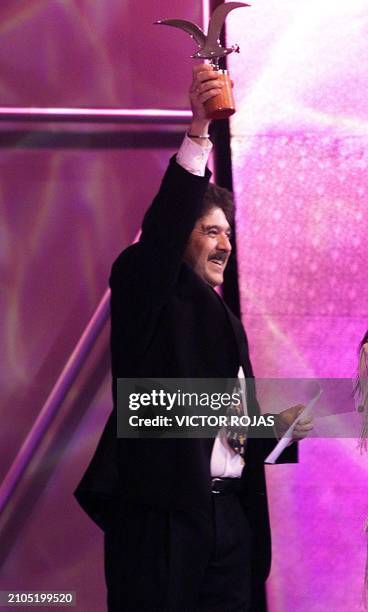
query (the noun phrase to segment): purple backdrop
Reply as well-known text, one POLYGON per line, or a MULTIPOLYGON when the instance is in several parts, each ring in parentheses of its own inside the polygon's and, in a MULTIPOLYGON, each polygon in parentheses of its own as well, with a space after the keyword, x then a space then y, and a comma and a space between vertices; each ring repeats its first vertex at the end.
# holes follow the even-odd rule
MULTIPOLYGON (((179 142, 183 127, 54 124, 1 123, 0 256, 3 289, 1 293, 2 347, 0 374, 1 402, 1 451, 0 476, 2 480, 106 288, 111 264, 117 254, 135 238, 143 213, 156 190, 168 160, 179 142)), ((186 85, 190 81, 191 64, 187 59, 193 46, 188 36, 151 25, 158 18, 181 16, 201 21, 201 3, 176 0, 136 3, 113 0, 103 4, 80 0, 61 2, 2 1, 0 8, 0 106, 66 106, 140 108, 187 108, 186 85)), ((1 521, 0 589, 77 590, 77 609, 99 612, 105 608, 105 589, 103 575, 102 535, 79 508, 71 495, 91 455, 111 407, 108 348, 108 326, 105 328, 1 521)))
MULTIPOLYGON (((240 44, 242 55, 232 57, 230 64, 236 84, 238 112, 232 119, 232 147, 236 200, 242 318, 250 337, 252 360, 258 377, 354 377, 357 364, 357 346, 368 326, 367 207, 367 180, 368 150, 367 125, 368 77, 361 60, 366 51, 367 5, 361 1, 335 2, 257 0, 252 8, 244 10, 228 27, 228 42, 240 44)), ((268 591, 271 612, 297 611, 302 612, 361 610, 366 538, 363 532, 368 503, 365 491, 368 473, 367 457, 358 453, 355 440, 311 439, 301 443, 299 466, 267 467, 274 547, 272 571, 268 591)))

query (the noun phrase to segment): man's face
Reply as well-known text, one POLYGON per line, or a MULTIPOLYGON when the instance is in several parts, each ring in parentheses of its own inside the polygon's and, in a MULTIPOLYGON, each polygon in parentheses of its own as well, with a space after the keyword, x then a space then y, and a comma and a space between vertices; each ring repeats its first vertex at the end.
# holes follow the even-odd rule
POLYGON ((184 255, 184 261, 193 268, 196 273, 205 281, 213 287, 220 285, 223 281, 223 274, 231 252, 231 246, 230 242, 231 230, 224 213, 221 208, 214 207, 202 217, 197 222, 190 236, 184 255))

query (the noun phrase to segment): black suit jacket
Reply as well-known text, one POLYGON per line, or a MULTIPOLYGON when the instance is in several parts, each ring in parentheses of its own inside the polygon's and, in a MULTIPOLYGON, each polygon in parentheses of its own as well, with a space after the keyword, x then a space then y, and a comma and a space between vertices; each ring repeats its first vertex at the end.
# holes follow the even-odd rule
MULTIPOLYGON (((92 518, 103 528, 108 518, 109 509, 118 497, 167 508, 178 508, 190 511, 208 507, 211 502, 211 484, 210 461, 214 439, 116 439, 116 379, 120 377, 179 378, 236 378, 240 363, 247 378, 253 378, 246 337, 242 324, 230 311, 215 291, 182 261, 188 238, 201 211, 202 201, 210 176, 208 170, 205 177, 194 176, 182 168, 173 158, 165 175, 158 193, 144 219, 140 241, 124 250, 113 265, 110 281, 111 291, 111 344, 114 408, 91 463, 76 492, 77 499, 92 518)), ((270 448, 270 440, 250 439, 247 444, 246 467, 243 474, 245 508, 255 534, 255 572, 262 580, 267 576, 270 564, 270 537, 263 461, 270 448)), ((254 384, 247 384, 247 401, 250 414, 259 414, 254 384)), ((293 448, 289 447, 283 460, 293 460, 293 448)))

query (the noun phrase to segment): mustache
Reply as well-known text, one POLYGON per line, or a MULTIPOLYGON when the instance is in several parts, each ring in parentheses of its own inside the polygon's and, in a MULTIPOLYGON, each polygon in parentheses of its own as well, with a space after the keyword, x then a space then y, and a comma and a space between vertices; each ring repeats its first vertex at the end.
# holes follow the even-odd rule
POLYGON ((228 254, 221 251, 219 251, 209 256, 208 259, 210 261, 216 260, 224 262, 226 262, 228 258, 228 254))

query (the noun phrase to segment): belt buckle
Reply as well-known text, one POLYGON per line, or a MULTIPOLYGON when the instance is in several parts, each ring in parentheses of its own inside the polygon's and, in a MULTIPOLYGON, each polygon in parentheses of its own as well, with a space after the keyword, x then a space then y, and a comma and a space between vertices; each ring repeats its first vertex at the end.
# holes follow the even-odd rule
POLYGON ((216 494, 220 494, 220 491, 216 490, 212 488, 215 484, 216 481, 220 481, 223 479, 216 477, 211 479, 211 487, 212 493, 216 494))

